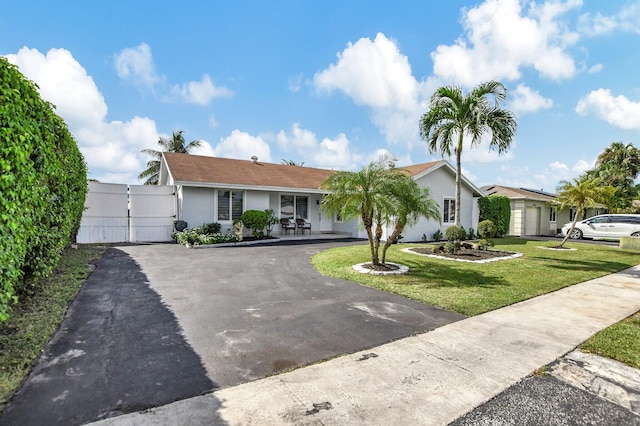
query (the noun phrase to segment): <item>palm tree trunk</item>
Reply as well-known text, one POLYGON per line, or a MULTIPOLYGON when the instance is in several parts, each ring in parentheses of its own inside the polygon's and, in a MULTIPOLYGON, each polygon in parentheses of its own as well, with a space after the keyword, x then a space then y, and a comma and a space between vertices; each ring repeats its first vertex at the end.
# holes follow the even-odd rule
POLYGON ((386 254, 387 250, 391 245, 397 238, 401 233, 404 227, 405 226, 401 225, 397 223, 392 234, 387 239, 384 246, 383 247, 381 263, 382 261, 383 265, 386 261, 386 254))
POLYGON ((570 228, 567 232, 561 243, 557 248, 563 248, 566 242, 570 236, 574 229, 578 219, 579 214, 581 209, 577 209, 575 216, 570 228))
POLYGON ((364 210, 361 210, 361 215, 363 222, 368 238, 371 254, 371 258, 372 264, 377 265, 379 264, 378 252, 374 246, 374 237, 372 231, 373 220, 367 216, 364 210))
POLYGON ((463 132, 460 132, 458 144, 457 148, 455 149, 456 161, 456 179, 455 208, 455 225, 459 227, 461 226, 461 219, 460 215, 461 209, 460 203, 461 197, 461 156, 463 140, 463 132))
MULTIPOLYGON (((382 228, 380 223, 379 221, 376 225, 376 230, 375 234, 374 243, 375 257, 379 259, 379 250, 382 234, 382 228)), ((384 260, 381 262, 384 263, 384 260)))

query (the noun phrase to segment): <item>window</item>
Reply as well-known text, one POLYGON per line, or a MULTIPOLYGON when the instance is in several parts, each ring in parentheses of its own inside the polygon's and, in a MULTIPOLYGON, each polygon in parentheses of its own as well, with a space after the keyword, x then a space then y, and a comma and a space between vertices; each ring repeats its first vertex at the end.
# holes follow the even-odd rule
POLYGON ((343 223, 343 221, 342 216, 340 211, 339 211, 335 213, 335 222, 338 223, 343 223))
POLYGON ((556 222, 557 220, 557 213, 556 209, 552 207, 551 209, 550 207, 550 212, 549 221, 552 222, 556 222))
POLYGON ((576 215, 576 209, 572 208, 570 208, 569 213, 569 221, 573 221, 576 215))
POLYGON ((298 219, 296 218, 308 219, 308 196, 281 195, 280 212, 280 217, 287 219, 298 219))
POLYGON ((239 218, 243 212, 243 201, 244 195, 243 191, 218 190, 218 213, 217 220, 222 221, 234 220, 239 218))
POLYGON ((454 223, 455 221, 455 200, 453 199, 445 199, 444 201, 443 214, 443 222, 446 223, 454 223))

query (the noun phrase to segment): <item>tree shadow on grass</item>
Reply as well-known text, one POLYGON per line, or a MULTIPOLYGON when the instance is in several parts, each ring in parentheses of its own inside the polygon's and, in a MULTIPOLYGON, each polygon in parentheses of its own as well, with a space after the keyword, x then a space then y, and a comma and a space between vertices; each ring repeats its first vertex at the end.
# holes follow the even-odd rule
POLYGON ((456 288, 490 288, 502 286, 510 286, 510 282, 497 275, 492 275, 489 271, 481 272, 459 267, 456 267, 457 262, 450 262, 451 265, 439 262, 428 263, 417 261, 411 261, 404 260, 400 263, 410 267, 410 275, 403 278, 410 281, 402 286, 426 286, 432 288, 441 288, 445 287, 456 288))
POLYGON ((552 257, 540 256, 529 256, 529 259, 544 262, 545 267, 567 271, 598 271, 604 273, 614 273, 630 267, 628 264, 614 261, 600 260, 568 259, 564 259, 552 257))

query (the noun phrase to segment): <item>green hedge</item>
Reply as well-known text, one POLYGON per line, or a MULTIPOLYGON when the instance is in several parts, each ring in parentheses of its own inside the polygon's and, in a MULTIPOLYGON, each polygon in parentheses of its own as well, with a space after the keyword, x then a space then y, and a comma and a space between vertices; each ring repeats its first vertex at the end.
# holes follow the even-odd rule
POLYGON ((62 119, 55 114, 53 105, 41 99, 36 85, 24 77, 15 66, 9 63, 6 58, 0 57, 0 277, 0 321, 7 319, 12 305, 16 301, 23 284, 33 277, 48 275, 56 265, 63 249, 78 232, 87 189, 85 163, 76 143, 62 119))
POLYGON ((509 198, 505 196, 491 195, 486 197, 482 197, 478 200, 479 212, 479 221, 491 220, 497 228, 496 237, 502 237, 508 235, 509 231, 511 210, 509 198))

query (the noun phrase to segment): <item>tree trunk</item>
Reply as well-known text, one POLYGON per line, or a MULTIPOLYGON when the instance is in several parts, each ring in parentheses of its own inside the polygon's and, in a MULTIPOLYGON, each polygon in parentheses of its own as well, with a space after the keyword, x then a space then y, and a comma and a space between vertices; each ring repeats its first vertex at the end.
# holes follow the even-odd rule
POLYGON ((371 254, 371 260, 374 265, 378 265, 379 263, 378 254, 374 247, 374 237, 372 231, 372 227, 373 223, 372 219, 368 217, 362 208, 361 213, 364 226, 368 237, 371 254))
MULTIPOLYGON (((376 223, 376 230, 374 240, 374 244, 375 256, 377 260, 379 257, 379 250, 382 234, 382 228, 380 223, 376 223)), ((382 263, 384 263, 384 260, 382 260, 382 263)))
POLYGON ((461 226, 461 219, 460 215, 461 209, 460 203, 461 197, 461 156, 463 140, 463 132, 460 132, 458 146, 455 150, 456 160, 456 178, 455 182, 456 186, 455 195, 455 225, 459 227, 461 226))
POLYGON ((381 260, 383 264, 386 262, 386 254, 387 250, 393 243, 401 233, 404 227, 397 223, 392 234, 387 239, 384 246, 383 245, 382 258, 381 260))
POLYGON ((577 222, 579 214, 582 209, 581 208, 577 209, 577 210, 570 228, 567 232, 561 243, 557 248, 563 248, 566 242, 573 231, 577 222))

